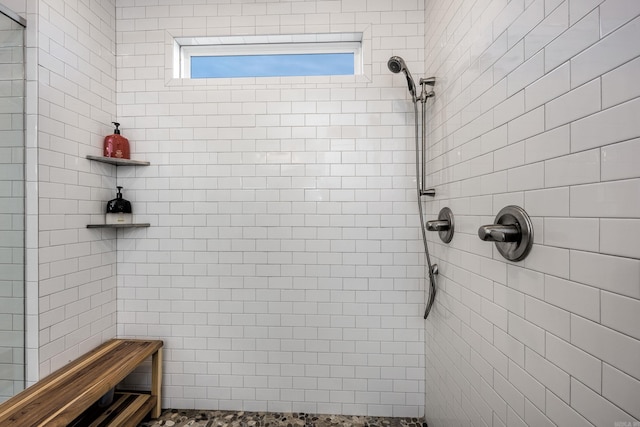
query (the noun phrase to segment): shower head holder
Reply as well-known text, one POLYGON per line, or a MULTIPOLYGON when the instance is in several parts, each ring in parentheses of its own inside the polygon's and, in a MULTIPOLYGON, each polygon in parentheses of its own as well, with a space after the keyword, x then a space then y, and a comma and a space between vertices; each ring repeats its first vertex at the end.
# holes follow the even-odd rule
POLYGON ((422 78, 419 80, 419 84, 422 85, 428 85, 432 87, 435 86, 436 81, 436 77, 431 76, 433 77, 422 78))

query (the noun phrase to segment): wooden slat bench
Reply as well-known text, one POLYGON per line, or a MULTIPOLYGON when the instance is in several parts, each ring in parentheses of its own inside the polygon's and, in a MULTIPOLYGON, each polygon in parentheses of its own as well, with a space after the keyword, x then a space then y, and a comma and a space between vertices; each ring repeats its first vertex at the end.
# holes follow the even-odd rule
POLYGON ((148 358, 152 357, 152 381, 150 393, 134 393, 116 397, 112 406, 105 411, 98 420, 92 421, 92 426, 135 426, 150 412, 152 418, 158 418, 161 412, 162 340, 139 340, 113 339, 51 374, 0 405, 0 426, 32 427, 39 426, 47 427, 66 426, 70 424, 148 358))

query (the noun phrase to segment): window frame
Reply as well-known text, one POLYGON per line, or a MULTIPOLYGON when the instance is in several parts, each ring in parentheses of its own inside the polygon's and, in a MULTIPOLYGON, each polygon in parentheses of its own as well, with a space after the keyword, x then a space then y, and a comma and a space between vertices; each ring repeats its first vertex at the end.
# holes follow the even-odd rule
MULTIPOLYGON (((173 59, 178 59, 174 64, 174 77, 193 80, 200 80, 204 78, 191 78, 191 58, 195 56, 242 56, 288 54, 352 53, 354 60, 354 76, 363 74, 363 62, 362 33, 330 33, 326 34, 263 36, 198 37, 176 38, 174 47, 176 54, 173 59)), ((281 78, 294 77, 292 76, 272 76, 281 78)), ((327 77, 345 74, 328 74, 327 77)), ((248 78, 243 76, 224 78, 248 78)), ((296 77, 310 77, 304 74, 296 77)))

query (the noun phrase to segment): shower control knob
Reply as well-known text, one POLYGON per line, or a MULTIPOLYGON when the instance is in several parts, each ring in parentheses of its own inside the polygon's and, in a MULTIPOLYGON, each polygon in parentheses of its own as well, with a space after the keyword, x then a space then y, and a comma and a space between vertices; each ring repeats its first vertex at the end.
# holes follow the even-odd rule
POLYGON ((481 226, 478 230, 478 235, 481 240, 494 242, 499 253, 508 260, 513 261, 519 261, 525 258, 531 250, 533 243, 533 228, 532 223, 527 213, 520 207, 511 205, 504 208, 498 213, 495 219, 495 224, 481 226))
POLYGON ((503 242, 517 242, 520 236, 520 231, 516 225, 484 225, 479 228, 478 233, 480 239, 484 241, 503 242))
POLYGON ((448 243, 452 240, 454 232, 454 220, 452 211, 447 207, 445 207, 440 210, 438 217, 438 220, 427 221, 426 226, 427 231, 437 231, 441 240, 445 243, 448 243))
POLYGON ((449 229, 450 227, 450 222, 447 220, 434 220, 426 222, 426 226, 428 231, 445 231, 449 229))

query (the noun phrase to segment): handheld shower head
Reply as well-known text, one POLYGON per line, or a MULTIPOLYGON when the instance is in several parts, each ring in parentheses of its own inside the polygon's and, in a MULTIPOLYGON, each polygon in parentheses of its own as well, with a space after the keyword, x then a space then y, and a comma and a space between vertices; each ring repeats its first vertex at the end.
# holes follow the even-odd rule
POLYGON ((401 57, 397 56, 392 56, 388 61, 388 69, 394 73, 398 73, 403 70, 406 69, 406 65, 404 61, 401 57))
POLYGON ((405 75, 407 80, 408 88, 412 96, 414 102, 417 100, 416 87, 413 79, 404 61, 401 57, 397 56, 392 56, 388 61, 387 65, 390 71, 394 73, 398 73, 402 71, 405 75))

